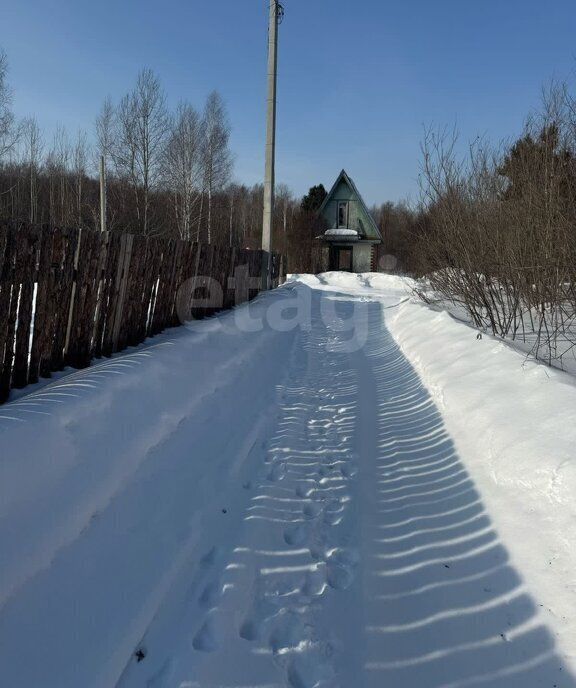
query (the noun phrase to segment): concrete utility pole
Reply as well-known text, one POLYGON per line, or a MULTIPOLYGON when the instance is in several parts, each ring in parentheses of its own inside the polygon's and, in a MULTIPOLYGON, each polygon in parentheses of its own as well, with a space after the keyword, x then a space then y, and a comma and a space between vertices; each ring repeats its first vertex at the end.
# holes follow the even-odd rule
POLYGON ((271 238, 272 220, 274 208, 275 160, 276 99, 277 77, 277 49, 278 25, 283 13, 283 8, 278 0, 269 0, 268 66, 267 116, 265 162, 264 197, 263 229, 262 238, 262 250, 269 252, 271 248, 271 238))
POLYGON ((104 232, 106 231, 106 184, 105 163, 105 159, 103 154, 100 157, 100 221, 101 231, 104 232))

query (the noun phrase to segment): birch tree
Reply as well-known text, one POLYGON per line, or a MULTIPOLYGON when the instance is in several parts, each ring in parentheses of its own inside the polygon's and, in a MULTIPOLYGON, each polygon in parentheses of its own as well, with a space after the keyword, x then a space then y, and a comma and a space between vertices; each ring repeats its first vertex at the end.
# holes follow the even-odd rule
POLYGON ((159 80, 150 69, 143 69, 138 76, 136 85, 133 91, 122 98, 116 114, 116 129, 112 151, 112 156, 118 173, 129 181, 134 195, 136 214, 140 230, 146 235, 152 231, 152 209, 151 204, 152 192, 159 183, 162 159, 169 128, 169 118, 159 80))
POLYGON ((53 149, 51 153, 54 157, 57 182, 57 192, 59 213, 58 220, 60 224, 65 225, 69 223, 67 203, 69 194, 68 192, 71 149, 69 138, 67 132, 64 127, 58 126, 55 133, 53 149))
POLYGON ((275 191, 276 207, 280 214, 280 218, 283 234, 286 235, 288 226, 289 215, 294 212, 294 199, 292 193, 286 184, 278 184, 275 191))
POLYGON ((84 187, 84 180, 86 176, 88 157, 88 145, 86 132, 79 129, 73 151, 74 194, 76 220, 79 227, 82 223, 83 193, 84 187))
POLYGON ((199 114, 189 103, 181 102, 178 106, 172 125, 164 154, 163 165, 163 175, 173 197, 173 211, 177 227, 181 238, 188 240, 192 238, 192 227, 201 191, 199 187, 202 181, 202 163, 201 159, 202 137, 202 125, 199 114))
POLYGON ((113 146, 113 139, 115 120, 114 108, 110 97, 106 97, 100 112, 96 119, 95 125, 98 148, 98 157, 103 154, 106 162, 110 156, 113 146))
POLYGON ((14 116, 11 109, 12 97, 12 93, 7 82, 8 60, 4 51, 0 49, 0 161, 5 156, 12 151, 18 139, 19 129, 16 125, 14 116))
POLYGON ((207 242, 212 243, 212 214, 214 194, 225 186, 230 177, 232 166, 232 160, 229 145, 230 128, 224 102, 219 94, 215 90, 208 97, 204 110, 202 121, 202 155, 203 177, 203 190, 207 198, 207 242))
POLYGON ((29 219, 31 223, 36 222, 38 217, 38 179, 43 148, 42 135, 38 124, 36 118, 28 118, 23 121, 22 127, 23 135, 23 151, 25 163, 27 170, 29 185, 29 219))
MULTIPOLYGON (((103 155, 106 181, 106 191, 108 198, 106 205, 106 228, 111 229, 115 228, 116 214, 115 204, 108 195, 113 190, 115 200, 121 195, 122 186, 113 182, 110 163, 113 159, 116 130, 116 113, 111 98, 107 96, 95 121, 96 147, 96 154, 94 162, 95 168, 99 169, 100 159, 103 155)), ((97 208, 93 208, 94 223, 96 227, 101 227, 101 213, 99 202, 97 208)))

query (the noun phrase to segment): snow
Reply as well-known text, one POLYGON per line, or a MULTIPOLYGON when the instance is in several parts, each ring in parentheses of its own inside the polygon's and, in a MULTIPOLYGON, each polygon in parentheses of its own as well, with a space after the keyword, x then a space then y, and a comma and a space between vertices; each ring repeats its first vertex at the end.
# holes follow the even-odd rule
POLYGON ((329 239, 332 238, 339 238, 344 237, 350 239, 358 239, 358 233, 356 230, 344 228, 333 228, 328 230, 324 233, 324 237, 329 239))
POLYGON ((571 376, 528 361, 516 351, 414 301, 407 280, 390 275, 331 273, 293 276, 287 284, 230 313, 173 330, 126 354, 63 378, 0 408, 0 684, 16 688, 29 686, 142 688, 290 687, 303 688, 495 686, 499 687, 576 686, 576 545, 576 387, 571 376))
MULTIPOLYGON (((555 314, 550 308, 550 304, 547 304, 546 322, 542 322, 541 304, 537 310, 533 307, 524 309, 517 321, 517 331, 514 331, 514 318, 508 307, 506 313, 498 305, 494 303, 494 313, 498 314, 499 321, 504 324, 508 319, 513 323, 510 332, 501 338, 510 346, 519 351, 559 369, 576 375, 576 326, 575 319, 571 314, 574 310, 568 301, 562 307, 557 304, 555 314)), ((429 274, 426 279, 418 283, 418 289, 433 309, 448 313, 456 319, 482 332, 488 332, 492 330, 486 310, 480 307, 475 308, 475 313, 483 319, 481 325, 475 324, 466 305, 457 299, 450 300, 437 293, 430 285, 430 280, 449 278, 450 268, 429 274)), ((476 276, 480 284, 487 280, 485 275, 478 273, 476 276)), ((456 282, 461 281, 457 270, 454 275, 456 282)), ((492 279, 494 285, 497 281, 492 279)))

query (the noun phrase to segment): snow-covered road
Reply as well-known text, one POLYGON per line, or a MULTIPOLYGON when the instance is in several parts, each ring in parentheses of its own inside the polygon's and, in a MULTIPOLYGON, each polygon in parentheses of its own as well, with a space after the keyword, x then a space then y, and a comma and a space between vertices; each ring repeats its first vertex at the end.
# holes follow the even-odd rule
MULTIPOLYGON (((0 410, 1 437, 0 476, 0 685, 9 688, 49 687, 58 688, 370 688, 417 688, 574 686, 574 620, 556 618, 576 608, 569 550, 558 552, 574 519, 573 508, 556 543, 547 531, 533 542, 534 557, 548 557, 550 547, 564 567, 544 588, 542 575, 526 571, 526 545, 514 539, 532 534, 542 521, 540 512, 525 506, 537 492, 526 469, 517 482, 528 481, 522 512, 512 499, 507 511, 497 477, 492 488, 472 456, 459 456, 456 446, 466 448, 464 422, 455 447, 449 431, 456 418, 433 379, 422 383, 425 350, 408 359, 408 335, 398 325, 402 308, 428 310, 409 303, 402 281, 329 276, 297 280, 230 314, 166 334, 150 346, 69 377, 0 410)), ((576 399, 575 389, 554 379, 556 400, 563 405, 576 399)), ((565 508, 558 479, 557 509, 565 508)))

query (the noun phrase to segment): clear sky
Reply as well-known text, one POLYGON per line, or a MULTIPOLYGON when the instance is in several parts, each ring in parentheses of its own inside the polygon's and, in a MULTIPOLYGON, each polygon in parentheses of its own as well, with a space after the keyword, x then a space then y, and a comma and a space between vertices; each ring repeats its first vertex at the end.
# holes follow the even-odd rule
MULTIPOLYGON (((457 126, 465 143, 480 134, 496 141, 519 134, 527 113, 538 106, 542 88, 554 78, 576 82, 576 2, 572 0, 406 0, 284 0, 287 15, 280 28, 277 181, 287 183, 298 196, 320 181, 329 187, 344 166, 370 204, 416 196, 423 126, 457 126)), ((133 87, 139 69, 150 66, 161 79, 170 106, 185 97, 200 109, 209 91, 218 89, 227 103, 232 127, 231 146, 236 157, 235 180, 249 184, 261 181, 263 170, 268 0, 50 0, 4 0, 1 8, 0 44, 8 54, 16 115, 37 117, 49 142, 58 122, 72 133, 80 127, 92 134, 94 120, 107 94, 115 101, 133 87)))

